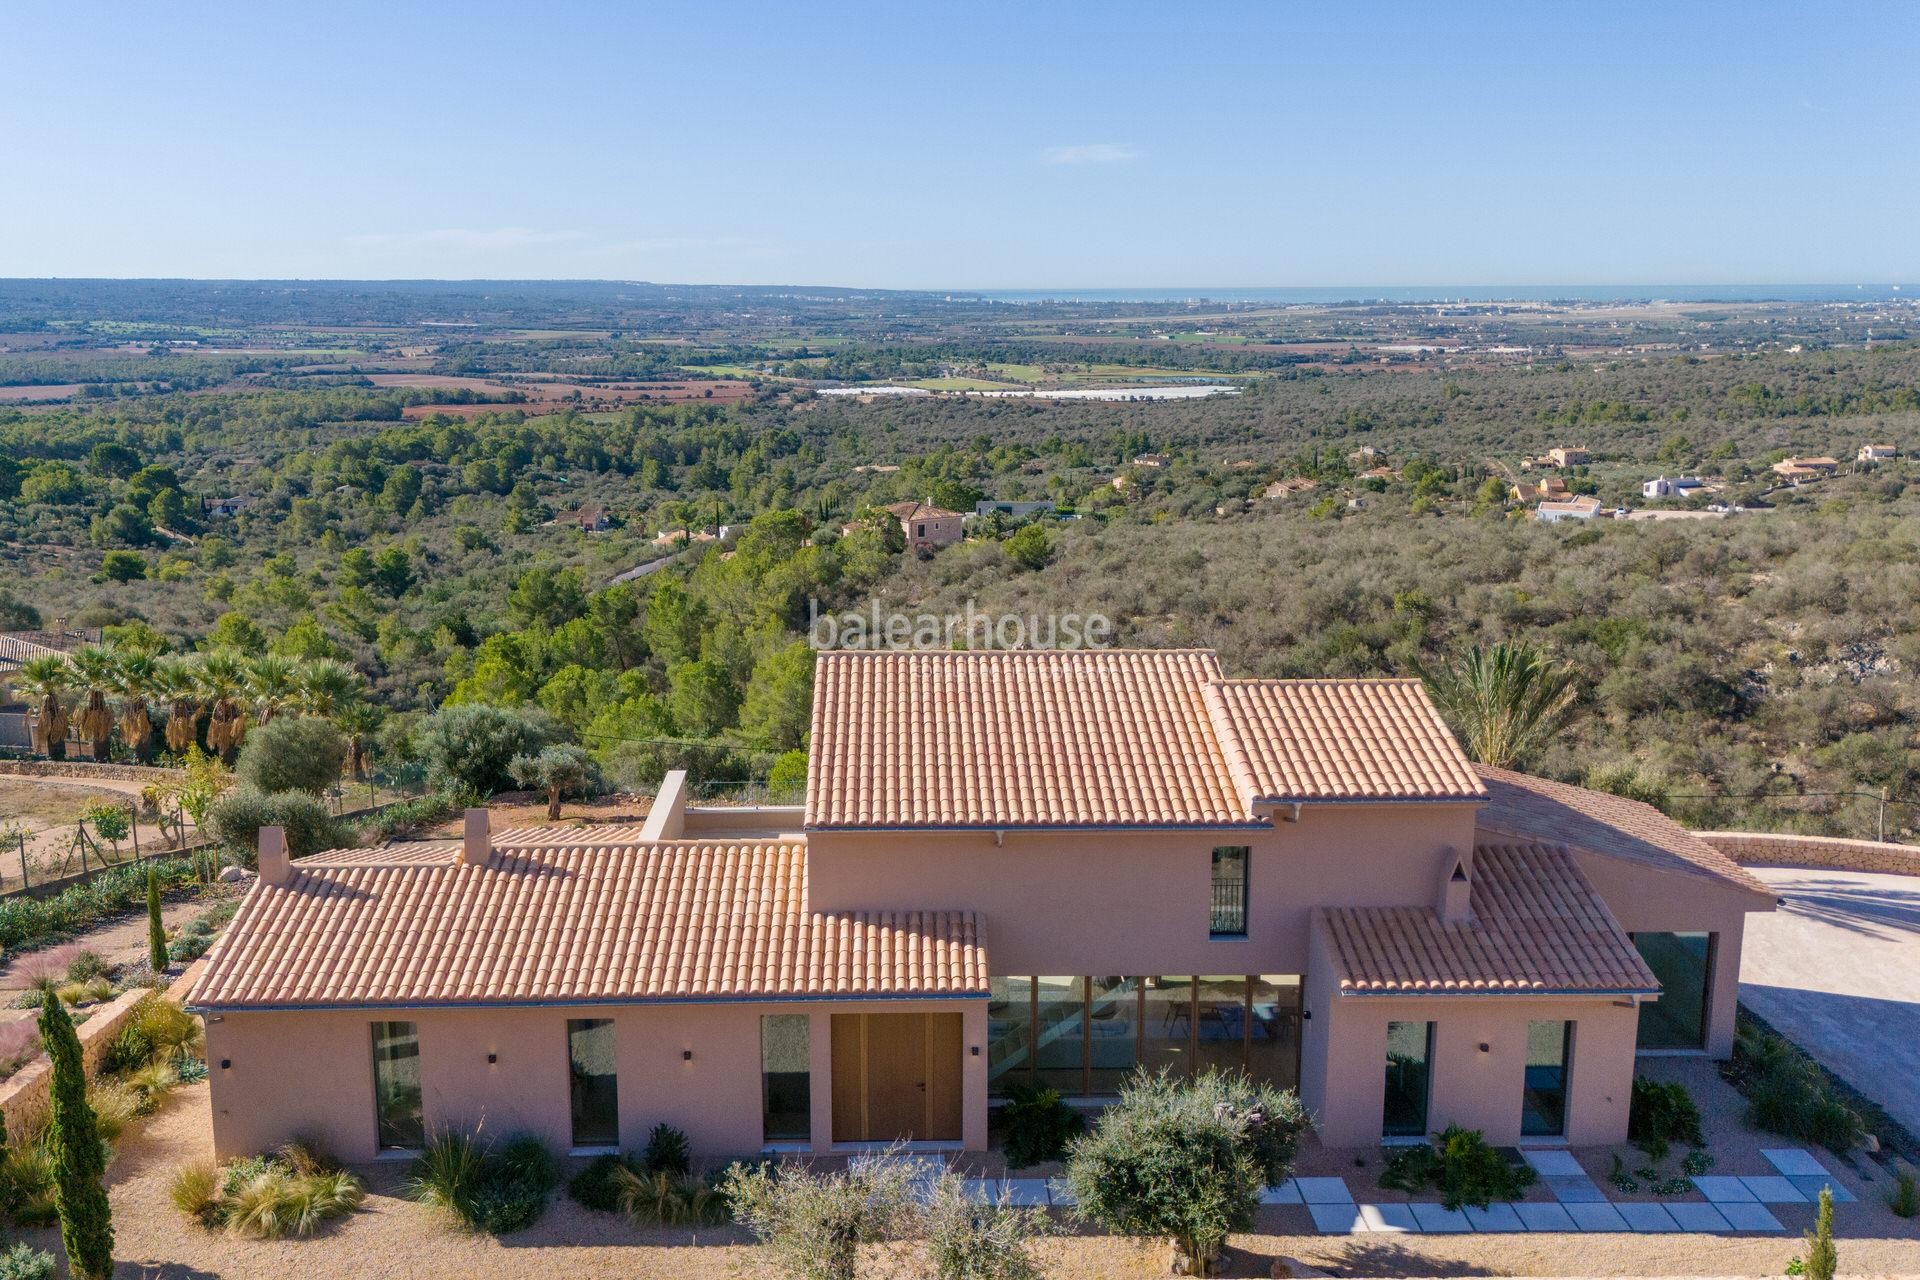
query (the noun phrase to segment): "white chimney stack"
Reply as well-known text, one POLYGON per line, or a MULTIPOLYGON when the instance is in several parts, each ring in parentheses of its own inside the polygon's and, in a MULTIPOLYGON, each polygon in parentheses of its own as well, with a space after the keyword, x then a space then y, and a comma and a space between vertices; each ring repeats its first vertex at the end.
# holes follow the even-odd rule
POLYGON ((645 842, 680 839, 684 832, 687 795, 687 772, 683 770, 671 770, 666 773, 651 803, 640 837, 645 842))
POLYGON ((491 851, 489 811, 484 807, 466 809, 464 820, 464 835, 460 861, 466 865, 481 866, 488 863, 491 851))
POLYGON ((284 826, 274 825, 260 827, 257 838, 258 852, 257 862, 260 881, 272 885, 284 885, 290 880, 291 868, 284 826))

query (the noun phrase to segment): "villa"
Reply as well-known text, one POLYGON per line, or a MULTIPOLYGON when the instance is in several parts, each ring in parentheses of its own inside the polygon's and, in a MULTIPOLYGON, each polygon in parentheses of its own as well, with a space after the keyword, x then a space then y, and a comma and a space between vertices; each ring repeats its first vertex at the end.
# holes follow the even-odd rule
POLYGON ((1416 680, 1227 680, 1211 651, 823 652, 817 666, 805 806, 731 809, 688 806, 684 777, 669 776, 643 825, 491 831, 486 810, 469 811, 463 838, 331 852, 289 862, 277 830, 262 831, 260 875, 188 1000, 206 1018, 215 1148, 223 1159, 313 1133, 351 1161, 413 1150, 440 1128, 529 1129, 576 1153, 639 1146, 655 1123, 679 1125, 702 1156, 855 1150, 900 1139, 937 1149, 985 1149, 991 1107, 1024 1082, 1097 1106, 1135 1069, 1232 1068, 1301 1092, 1327 1145, 1356 1147, 1463 1123, 1498 1143, 1614 1143, 1624 1140, 1636 1054, 1729 1054, 1745 914, 1773 907, 1765 886, 1648 805, 1470 762, 1416 680))
POLYGON ((965 538, 964 518, 961 514, 938 507, 929 501, 906 501, 890 504, 886 509, 899 521, 909 547, 916 552, 930 552, 955 544, 965 538))

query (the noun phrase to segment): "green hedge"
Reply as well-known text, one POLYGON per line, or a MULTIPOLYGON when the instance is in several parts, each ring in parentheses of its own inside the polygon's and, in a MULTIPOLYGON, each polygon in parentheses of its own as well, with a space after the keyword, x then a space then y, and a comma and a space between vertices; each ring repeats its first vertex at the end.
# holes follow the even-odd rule
POLYGON ((11 954, 45 945, 144 903, 149 868, 153 869, 164 889, 194 879, 192 861, 182 858, 166 858, 148 862, 130 863, 112 867, 47 899, 35 899, 19 893, 0 899, 0 947, 11 954))

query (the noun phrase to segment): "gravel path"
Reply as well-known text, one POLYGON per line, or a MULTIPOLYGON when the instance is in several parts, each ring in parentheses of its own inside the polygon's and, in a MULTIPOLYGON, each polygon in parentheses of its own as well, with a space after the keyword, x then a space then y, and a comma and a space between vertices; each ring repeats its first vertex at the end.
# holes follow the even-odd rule
MULTIPOLYGON (((388 1165, 375 1168, 367 1207, 325 1235, 309 1241, 271 1243, 231 1240, 190 1225, 167 1203, 166 1188, 172 1169, 210 1154, 206 1085, 180 1090, 161 1113, 123 1141, 110 1175, 121 1277, 178 1280, 211 1276, 284 1280, 291 1276, 323 1276, 330 1280, 385 1280, 390 1277, 566 1277, 570 1280, 692 1280, 754 1273, 751 1251, 738 1231, 640 1231, 612 1216, 585 1211, 561 1196, 534 1229, 503 1242, 449 1231, 432 1213, 395 1195, 402 1169, 388 1165)), ((1232 1276, 1266 1276, 1275 1256, 1289 1256, 1351 1275, 1778 1276, 1800 1246, 1797 1233, 1811 1224, 1811 1209, 1784 1205, 1779 1216, 1793 1234, 1771 1237, 1572 1235, 1423 1237, 1311 1236, 1304 1209, 1264 1209, 1259 1233, 1235 1237, 1232 1276)), ((1840 1262, 1847 1275, 1920 1272, 1920 1228, 1895 1218, 1870 1194, 1841 1210, 1840 1262)), ((1058 1280, 1142 1280, 1164 1274, 1165 1250, 1107 1238, 1067 1236, 1042 1246, 1047 1275, 1058 1280)), ((31 1234, 31 1243, 58 1251, 56 1231, 31 1234)))

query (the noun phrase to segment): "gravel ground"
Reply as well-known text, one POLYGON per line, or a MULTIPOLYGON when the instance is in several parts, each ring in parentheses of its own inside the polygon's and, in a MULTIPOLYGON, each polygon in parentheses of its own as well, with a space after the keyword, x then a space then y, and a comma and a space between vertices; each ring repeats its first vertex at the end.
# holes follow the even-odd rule
MULTIPOLYGON (((372 1192, 364 1209, 315 1240, 274 1243, 233 1240, 194 1227, 167 1204, 166 1187, 173 1168, 210 1155, 207 1088, 180 1089, 160 1114, 123 1140, 110 1174, 121 1278, 261 1277, 324 1276, 331 1280, 419 1277, 703 1278, 755 1273, 752 1251, 738 1231, 642 1231, 559 1198, 534 1229, 503 1241, 459 1234, 428 1211, 396 1196, 402 1169, 384 1164, 368 1172, 372 1192)), ((1231 1276, 1266 1276, 1275 1257, 1288 1256, 1349 1275, 1778 1276, 1800 1247, 1798 1232, 1811 1225, 1811 1207, 1782 1206, 1776 1211, 1791 1234, 1772 1237, 1549 1235, 1436 1237, 1329 1237, 1312 1234, 1304 1209, 1285 1207, 1263 1209, 1258 1233, 1234 1237, 1231 1276)), ((1848 1274, 1920 1274, 1920 1223, 1896 1219, 1879 1201, 1886 1178, 1865 1185, 1849 1172, 1846 1179, 1863 1201, 1839 1208, 1841 1269, 1848 1274)), ((1164 1275, 1165 1250, 1109 1238, 1068 1235, 1041 1247, 1047 1275, 1058 1280, 1127 1280, 1164 1275)), ((1737 1129, 1737 1096, 1713 1076, 1710 1063, 1682 1062, 1676 1066, 1707 1110, 1723 1170, 1745 1172, 1763 1143, 1737 1129)), ((41 1231, 28 1238, 39 1247, 58 1250, 57 1232, 41 1231)), ((1358 1173, 1352 1183, 1362 1199, 1372 1196, 1358 1173)), ((1604 1167, 1604 1152, 1587 1160, 1604 1167)))

